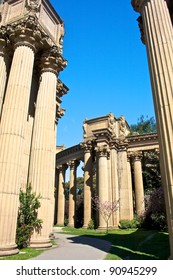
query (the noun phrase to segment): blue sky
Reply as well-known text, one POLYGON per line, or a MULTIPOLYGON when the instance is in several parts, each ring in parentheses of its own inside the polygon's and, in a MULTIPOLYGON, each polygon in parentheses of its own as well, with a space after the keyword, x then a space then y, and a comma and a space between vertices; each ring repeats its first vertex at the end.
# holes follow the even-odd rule
POLYGON ((138 14, 133 9, 129 0, 118 1, 112 0, 50 0, 54 7, 65 23, 65 32, 63 52, 64 58, 68 60, 68 64, 65 70, 60 74, 60 78, 69 88, 68 94, 63 96, 61 107, 66 110, 64 117, 59 120, 57 135, 57 145, 63 144, 67 147, 77 144, 82 141, 82 125, 85 118, 89 119, 109 114, 111 111, 117 117, 124 115, 129 124, 134 124, 142 114, 149 117, 154 116, 153 104, 147 60, 146 49, 140 39, 140 34, 137 21, 138 14))

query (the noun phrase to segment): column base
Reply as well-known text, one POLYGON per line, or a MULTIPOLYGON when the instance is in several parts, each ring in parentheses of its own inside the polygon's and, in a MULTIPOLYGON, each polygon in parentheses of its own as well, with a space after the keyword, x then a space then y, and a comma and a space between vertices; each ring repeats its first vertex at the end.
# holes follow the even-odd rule
POLYGON ((88 229, 88 225, 83 225, 82 229, 83 228, 84 229, 88 229))
POLYGON ((34 240, 36 241, 32 240, 30 243, 30 246, 28 247, 33 248, 39 248, 37 249, 41 248, 39 249, 44 248, 48 248, 52 247, 52 245, 50 241, 51 240, 42 240, 38 241, 40 240, 34 240))
POLYGON ((74 228, 74 224, 69 224, 66 226, 73 228, 74 228))
POLYGON ((169 260, 173 260, 173 255, 172 255, 167 259, 169 260))
POLYGON ((12 245, 6 246, 0 246, 0 257, 4 256, 8 256, 15 255, 19 253, 19 251, 16 244, 12 245))
MULTIPOLYGON (((98 230, 107 230, 107 227, 105 226, 100 226, 99 225, 98 230)), ((108 231, 110 229, 108 226, 108 231)))

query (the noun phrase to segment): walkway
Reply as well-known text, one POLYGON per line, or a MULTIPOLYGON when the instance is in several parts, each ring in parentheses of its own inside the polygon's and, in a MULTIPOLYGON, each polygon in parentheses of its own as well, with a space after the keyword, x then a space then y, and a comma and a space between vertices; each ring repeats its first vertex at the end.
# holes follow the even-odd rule
POLYGON ((111 246, 110 242, 94 238, 87 237, 83 236, 77 236, 66 234, 62 234, 59 232, 54 232, 56 242, 57 242, 58 246, 54 248, 49 249, 45 251, 40 255, 32 259, 37 260, 103 260, 106 256, 109 251, 111 246))

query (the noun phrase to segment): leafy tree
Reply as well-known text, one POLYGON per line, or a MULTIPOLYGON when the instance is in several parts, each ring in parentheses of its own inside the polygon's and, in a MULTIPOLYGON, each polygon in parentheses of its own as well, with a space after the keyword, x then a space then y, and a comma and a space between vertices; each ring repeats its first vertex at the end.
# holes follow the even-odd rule
POLYGON ((16 239, 16 243, 20 249, 24 247, 27 247, 30 243, 30 239, 35 229, 36 232, 40 232, 40 231, 42 227, 42 220, 37 218, 38 214, 38 210, 40 206, 40 201, 38 200, 42 197, 38 196, 37 197, 35 193, 32 193, 32 188, 30 183, 26 188, 26 193, 22 190, 20 190, 19 199, 19 205, 17 222, 16 239))
POLYGON ((143 176, 144 189, 145 191, 150 190, 152 190, 161 187, 161 178, 160 167, 159 156, 157 152, 155 151, 147 151, 143 152, 142 164, 143 176))
POLYGON ((156 126, 156 122, 154 118, 155 117, 152 117, 148 118, 148 116, 144 117, 144 115, 141 115, 139 119, 138 117, 138 120, 137 124, 131 124, 130 127, 131 134, 137 133, 138 134, 152 133, 157 132, 156 126))

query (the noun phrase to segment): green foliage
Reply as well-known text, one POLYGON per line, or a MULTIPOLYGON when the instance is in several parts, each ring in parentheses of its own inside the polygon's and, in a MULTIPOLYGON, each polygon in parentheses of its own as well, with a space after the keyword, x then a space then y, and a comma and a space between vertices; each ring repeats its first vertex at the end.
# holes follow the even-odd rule
POLYGON ((139 119, 138 117, 138 121, 137 124, 134 124, 130 125, 131 134, 137 133, 138 134, 143 134, 148 133, 157 132, 156 125, 156 123, 154 117, 152 117, 148 118, 148 116, 144 117, 144 115, 141 115, 139 119))
POLYGON ((163 188, 161 186, 160 188, 153 190, 155 191, 148 192, 148 193, 145 197, 146 210, 145 211, 141 217, 142 221, 142 226, 143 228, 152 229, 156 229, 163 230, 167 229, 167 225, 166 214, 165 204, 163 188))
POLYGON ((32 188, 30 183, 26 188, 26 192, 25 192, 21 190, 19 196, 19 205, 17 222, 16 239, 16 243, 20 249, 28 246, 30 242, 31 235, 32 235, 35 229, 36 232, 40 232, 42 225, 42 220, 41 220, 37 218, 38 214, 38 210, 40 206, 40 201, 38 200, 42 197, 36 195, 35 193, 32 193, 32 188))
POLYGON ((125 220, 120 220, 119 224, 119 228, 122 229, 132 229, 139 228, 140 226, 140 218, 138 217, 136 217, 132 220, 124 219, 125 220))
POLYGON ((94 220, 92 219, 91 219, 88 224, 87 230, 88 229, 92 230, 96 227, 94 225, 94 220))
POLYGON ((157 152, 153 151, 145 151, 144 153, 143 151, 142 165, 143 175, 143 179, 144 189, 146 190, 151 189, 149 190, 159 188, 161 185, 161 178, 160 167, 159 156, 157 152))

